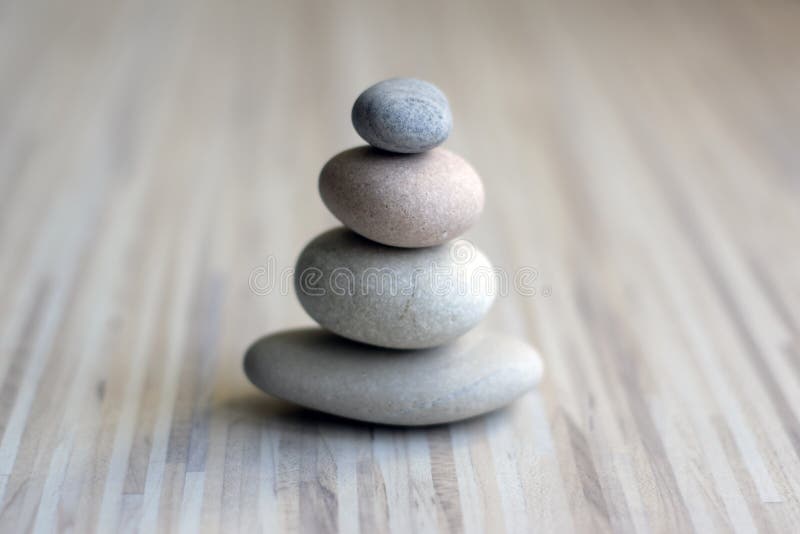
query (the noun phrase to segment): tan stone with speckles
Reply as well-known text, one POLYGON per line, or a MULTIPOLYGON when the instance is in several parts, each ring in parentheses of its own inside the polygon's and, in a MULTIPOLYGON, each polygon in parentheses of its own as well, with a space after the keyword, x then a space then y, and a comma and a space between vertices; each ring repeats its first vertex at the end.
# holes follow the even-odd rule
POLYGON ((399 247, 425 247, 440 244, 459 236, 476 222, 484 206, 484 189, 480 178, 473 168, 461 157, 443 148, 438 148, 418 154, 396 154, 366 146, 345 151, 333 157, 322 169, 319 180, 319 190, 323 201, 330 211, 347 227, 367 238, 383 244, 399 247))

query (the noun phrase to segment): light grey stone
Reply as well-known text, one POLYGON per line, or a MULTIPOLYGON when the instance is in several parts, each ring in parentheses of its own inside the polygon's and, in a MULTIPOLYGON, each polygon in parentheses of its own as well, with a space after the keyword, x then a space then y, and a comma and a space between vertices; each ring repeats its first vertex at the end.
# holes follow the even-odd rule
POLYGON ((399 153, 416 153, 428 150, 444 142, 449 135, 452 128, 452 116, 446 96, 434 85, 428 82, 411 78, 395 78, 382 81, 368 88, 359 96, 354 104, 351 116, 354 127, 360 136, 370 144, 378 148, 399 153))
POLYGON ((322 169, 319 180, 319 191, 325 206, 348 228, 374 241, 396 247, 422 247, 440 244, 457 237, 473 225, 479 217, 484 205, 484 189, 480 177, 464 159, 445 149, 439 148, 420 154, 403 156, 364 146, 345 151, 333 157, 322 169))
POLYGON ((403 351, 377 348, 343 339, 320 329, 310 328, 280 332, 260 339, 248 349, 244 362, 245 372, 252 383, 268 394, 313 409, 357 420, 394 425, 426 425, 452 422, 492 411, 509 403, 534 387, 539 382, 542 372, 542 362, 536 350, 521 341, 501 334, 473 332, 450 344, 427 350, 403 351))
POLYGON ((435 247, 408 249, 385 246, 366 239, 340 226, 322 234, 310 242, 301 253, 295 268, 295 289, 301 304, 311 317, 324 327, 346 338, 383 347, 406 349, 432 347, 449 341, 467 332, 483 318, 492 304, 496 291, 496 277, 489 260, 469 242, 461 240, 435 247))

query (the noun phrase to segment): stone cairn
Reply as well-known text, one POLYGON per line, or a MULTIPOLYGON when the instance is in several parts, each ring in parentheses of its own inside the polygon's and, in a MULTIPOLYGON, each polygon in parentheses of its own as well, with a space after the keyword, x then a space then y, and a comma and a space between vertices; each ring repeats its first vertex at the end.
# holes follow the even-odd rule
POLYGON ((251 382, 268 394, 323 412, 370 422, 399 425, 424 425, 450 422, 492 411, 514 400, 537 384, 543 371, 540 357, 531 346, 502 334, 472 330, 487 313, 496 293, 495 273, 488 259, 468 242, 456 239, 477 221, 485 203, 482 180, 464 159, 440 146, 453 128, 449 103, 440 89, 425 81, 399 78, 382 81, 366 89, 357 99, 352 110, 352 122, 359 135, 370 144, 336 154, 321 170, 318 189, 327 208, 345 225, 328 231, 313 239, 300 254, 295 271, 295 290, 305 311, 324 328, 289 329, 255 341, 245 356, 245 371, 251 382))

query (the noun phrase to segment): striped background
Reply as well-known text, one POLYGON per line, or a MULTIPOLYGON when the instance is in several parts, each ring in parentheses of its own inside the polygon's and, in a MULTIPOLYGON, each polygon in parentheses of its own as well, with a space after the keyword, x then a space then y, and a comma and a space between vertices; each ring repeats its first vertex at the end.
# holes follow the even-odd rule
POLYGON ((793 532, 800 523, 800 56, 800 4, 786 0, 641 2, 630 0, 476 3, 224 0, 4 2, 0 13, 0 531, 202 531, 409 532, 793 532), (359 142, 348 121, 352 100, 368 84, 393 75, 412 75, 437 82, 451 98, 456 128, 447 146, 468 158, 485 178, 488 206, 469 238, 507 270, 530 265, 538 271, 536 295, 500 298, 485 324, 536 343, 547 364, 541 389, 501 412, 463 423, 420 430, 367 426, 305 412, 258 394, 240 370, 244 350, 255 337, 283 328, 311 323, 291 293, 257 296, 247 287, 251 272, 274 257, 278 269, 291 267, 304 243, 334 223, 316 194, 316 174, 329 156, 359 142))

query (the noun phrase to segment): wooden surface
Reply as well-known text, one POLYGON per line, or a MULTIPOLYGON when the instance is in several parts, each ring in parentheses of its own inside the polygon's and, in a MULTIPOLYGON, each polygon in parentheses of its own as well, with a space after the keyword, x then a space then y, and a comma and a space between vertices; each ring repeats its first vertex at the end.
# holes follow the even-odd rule
POLYGON ((32 0, 0 4, 0 531, 162 531, 449 532, 795 532, 800 520, 800 77, 800 5, 790 1, 580 2, 436 3, 209 1, 51 2, 32 0), (290 291, 259 295, 250 290, 250 275, 273 258, 278 269, 290 268, 306 241, 336 223, 316 195, 316 174, 329 156, 359 142, 349 123, 350 105, 364 86, 395 74, 432 79, 450 95, 456 126, 447 146, 468 158, 485 178, 488 203, 483 219, 467 236, 509 272, 526 265, 538 270, 535 296, 510 295, 497 301, 485 325, 525 338, 542 349, 547 373, 539 391, 486 418, 422 430, 368 426, 298 410, 259 394, 242 375, 244 348, 263 333, 311 323, 290 291))

